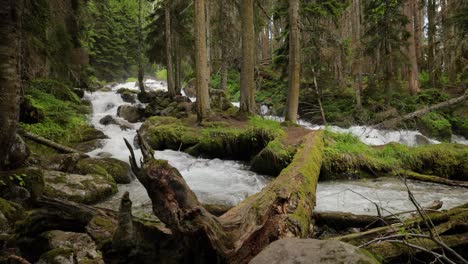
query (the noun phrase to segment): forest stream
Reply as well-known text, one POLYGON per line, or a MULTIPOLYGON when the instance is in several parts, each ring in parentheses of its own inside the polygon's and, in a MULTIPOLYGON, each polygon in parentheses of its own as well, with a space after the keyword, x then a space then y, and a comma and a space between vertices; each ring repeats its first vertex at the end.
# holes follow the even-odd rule
MULTIPOLYGON (((195 158, 186 153, 172 150, 155 151, 155 158, 168 160, 170 164, 179 170, 191 188, 202 202, 208 204, 236 205, 248 196, 258 192, 269 182, 270 178, 250 171, 248 165, 241 162, 228 160, 195 158)), ((317 198, 316 211, 331 211, 373 215, 377 214, 373 201, 386 209, 385 214, 414 209, 414 205, 409 201, 407 191, 403 183, 396 178, 384 177, 379 179, 320 182, 317 189, 317 198)), ((115 158, 128 162, 128 150, 124 143, 123 138, 133 142, 137 130, 143 123, 132 123, 130 128, 123 130, 117 125, 103 125, 99 122, 103 117, 110 115, 117 120, 125 121, 117 116, 117 109, 120 105, 129 104, 123 101, 117 90, 121 88, 137 90, 134 82, 115 85, 110 92, 100 91, 86 94, 85 99, 90 100, 93 106, 93 112, 89 122, 96 128, 103 131, 109 138, 102 147, 88 153, 92 156, 110 155, 115 158)), ((351 133, 368 145, 379 145, 396 142, 410 146, 417 146, 421 141, 433 144, 440 143, 436 140, 427 138, 417 131, 383 131, 362 126, 346 129, 335 127, 329 127, 333 131, 343 133, 351 133)), ((468 194, 464 188, 427 183, 409 181, 409 186, 417 199, 422 204, 427 204, 435 200, 442 200, 444 209, 448 209, 461 204, 468 200, 468 194)), ((119 193, 97 205, 101 207, 118 210, 122 194, 128 191, 133 202, 133 210, 137 213, 151 213, 151 202, 145 189, 141 183, 135 179, 129 184, 118 185, 119 193)), ((148 90, 167 90, 166 83, 149 79, 145 82, 148 90)), ((313 130, 324 128, 302 121, 301 125, 313 130)), ((466 138, 454 136, 452 140, 458 143, 467 144, 466 138)), ((266 118, 281 120, 280 118, 271 116, 266 118)), ((140 152, 136 151, 138 161, 141 156, 140 152)))

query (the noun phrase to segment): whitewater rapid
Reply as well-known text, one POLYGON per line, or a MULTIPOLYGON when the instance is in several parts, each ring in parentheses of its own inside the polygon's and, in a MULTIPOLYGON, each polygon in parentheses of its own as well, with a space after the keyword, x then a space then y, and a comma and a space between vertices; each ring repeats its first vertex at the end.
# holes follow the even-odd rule
MULTIPOLYGON (((169 150, 155 152, 155 158, 168 160, 170 164, 179 170, 190 187, 203 203, 215 204, 236 205, 248 196, 258 192, 268 183, 269 178, 259 175, 248 170, 248 165, 239 162, 214 159, 202 159, 193 157, 185 153, 169 150)), ((375 202, 388 210, 385 214, 415 209, 409 201, 407 192, 403 183, 395 178, 381 178, 368 180, 348 181, 320 182, 317 188, 316 211, 338 211, 362 214, 376 215, 375 202)), ((105 154, 127 162, 129 153, 124 143, 123 137, 132 142, 137 130, 143 123, 133 123, 131 129, 123 130, 117 125, 101 125, 99 120, 108 115, 121 120, 117 115, 117 108, 121 105, 128 105, 116 91, 121 88, 138 90, 134 82, 113 86, 110 92, 101 92, 87 93, 84 98, 92 102, 93 112, 90 118, 90 123, 96 128, 103 131, 109 138, 104 140, 104 146, 87 154, 94 156, 101 156, 105 154)), ((386 131, 357 126, 346 129, 332 126, 326 128, 336 132, 353 134, 366 144, 373 145, 380 145, 392 142, 397 142, 410 146, 418 145, 418 137, 424 137, 429 144, 436 144, 440 142, 425 137, 416 131, 386 131)), ((450 187, 441 185, 409 181, 409 186, 421 204, 426 204, 436 200, 443 200, 445 209, 464 203, 468 200, 468 192, 463 188, 450 187)), ((129 184, 118 186, 118 194, 97 205, 115 210, 119 207, 120 198, 124 192, 128 191, 133 202, 133 208, 136 213, 151 213, 151 203, 146 191, 139 181, 136 180, 129 184)), ((151 90, 167 90, 166 83, 149 79, 146 83, 147 88, 151 90)), ((301 125, 314 130, 323 128, 300 120, 301 125)), ((137 160, 141 157, 140 151, 136 150, 137 160)), ((271 119, 282 121, 277 117, 265 117, 271 119)), ((466 138, 457 138, 461 144, 466 138)))

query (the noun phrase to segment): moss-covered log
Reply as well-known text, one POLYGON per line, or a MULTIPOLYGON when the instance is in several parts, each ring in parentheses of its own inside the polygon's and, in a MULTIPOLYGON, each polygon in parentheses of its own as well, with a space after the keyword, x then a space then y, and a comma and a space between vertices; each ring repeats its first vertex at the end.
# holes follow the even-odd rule
POLYGON ((377 216, 365 215, 356 215, 351 213, 339 212, 314 212, 312 216, 315 221, 315 224, 321 226, 327 226, 336 230, 344 230, 350 228, 367 228, 383 226, 396 223, 397 220, 394 218, 381 218, 377 216))
POLYGON ((429 182, 446 185, 451 186, 456 186, 461 187, 468 188, 468 183, 467 181, 463 181, 451 180, 445 178, 429 175, 420 174, 415 172, 409 171, 400 171, 396 173, 394 173, 400 176, 402 176, 408 179, 420 181, 429 182))
POLYGON ((138 178, 147 190, 152 201, 154 214, 171 229, 174 235, 184 249, 182 259, 188 260, 195 251, 199 262, 215 262, 246 263, 266 246, 273 241, 280 238, 297 236, 306 238, 311 232, 311 215, 315 201, 315 192, 322 161, 323 139, 323 132, 319 131, 308 135, 289 166, 282 171, 280 175, 260 192, 249 197, 240 204, 219 217, 212 215, 204 208, 178 171, 165 161, 154 159, 146 143, 140 138, 141 148, 145 162, 142 168, 136 168, 136 161, 131 157, 131 161, 138 178))

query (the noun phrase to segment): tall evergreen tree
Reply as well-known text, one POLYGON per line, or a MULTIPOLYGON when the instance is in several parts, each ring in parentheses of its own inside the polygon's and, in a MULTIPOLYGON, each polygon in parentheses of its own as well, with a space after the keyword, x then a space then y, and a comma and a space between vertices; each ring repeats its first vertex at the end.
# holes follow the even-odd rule
POLYGON ((240 14, 241 12, 242 36, 242 63, 241 70, 240 93, 240 111, 244 113, 255 113, 255 82, 254 78, 255 68, 255 45, 254 22, 253 0, 242 0, 240 14))
POLYGON ((202 122, 209 114, 210 109, 209 90, 208 83, 209 79, 208 68, 207 52, 206 39, 206 29, 205 6, 204 0, 194 0, 194 13, 195 17, 194 21, 195 37, 195 52, 196 70, 197 108, 197 118, 198 122, 202 122))

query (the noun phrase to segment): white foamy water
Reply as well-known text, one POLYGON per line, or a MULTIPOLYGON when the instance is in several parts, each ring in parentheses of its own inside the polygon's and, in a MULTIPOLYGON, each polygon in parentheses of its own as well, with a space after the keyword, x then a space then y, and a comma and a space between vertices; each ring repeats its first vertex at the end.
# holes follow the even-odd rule
MULTIPOLYGON (((426 137, 418 131, 410 130, 400 130, 396 131, 376 129, 366 126, 352 126, 348 128, 343 128, 336 126, 330 126, 316 125, 303 120, 298 120, 298 124, 312 130, 327 129, 333 132, 342 133, 349 133, 359 138, 362 143, 369 145, 384 145, 391 142, 395 142, 412 147, 424 144, 438 144, 442 142, 426 137)), ((453 135, 452 140, 453 143, 468 145, 468 140, 461 136, 453 135)), ((280 122, 284 121, 284 118, 275 116, 264 116, 268 119, 280 122)))
MULTIPOLYGON (((155 151, 155 158, 167 160, 173 166, 179 170, 191 188, 202 202, 209 203, 235 205, 248 196, 258 192, 265 186, 268 181, 266 177, 259 175, 248 170, 248 166, 235 161, 226 161, 217 159, 209 160, 196 158, 184 153, 170 150, 155 151)), ((122 100, 120 95, 115 92, 120 88, 137 89, 134 82, 116 85, 111 92, 102 92, 86 93, 86 99, 90 100, 93 106, 93 112, 90 122, 96 128, 103 131, 109 138, 104 140, 104 146, 87 154, 91 156, 96 156, 102 152, 109 153, 115 158, 128 162, 129 152, 123 140, 125 137, 132 145, 136 131, 143 123, 133 123, 131 129, 123 130, 117 125, 103 125, 98 122, 103 118, 108 115, 123 122, 126 121, 117 116, 117 108, 121 105, 130 105, 122 100)), ((143 206, 149 203, 149 199, 143 186, 137 181, 133 181, 130 185, 119 185, 119 194, 99 205, 114 209, 118 209, 120 198, 124 191, 129 191, 135 208, 143 206)), ((164 83, 150 80, 146 82, 148 90, 168 90, 164 83)), ((141 156, 140 150, 135 150, 137 161, 141 156)))
MULTIPOLYGON (((394 177, 390 178, 384 178, 348 181, 321 182, 317 188, 317 204, 315 210, 320 211, 330 211, 349 212, 357 214, 377 215, 377 211, 373 202, 384 208, 382 214, 386 215, 399 212, 413 210, 415 209, 414 205, 409 201, 407 190, 403 182, 397 178, 394 177)), ((468 202, 468 193, 465 188, 448 186, 430 183, 414 181, 408 180, 408 185, 418 202, 423 206, 429 204, 435 200, 440 200, 444 203, 442 209, 447 209, 468 202)))

